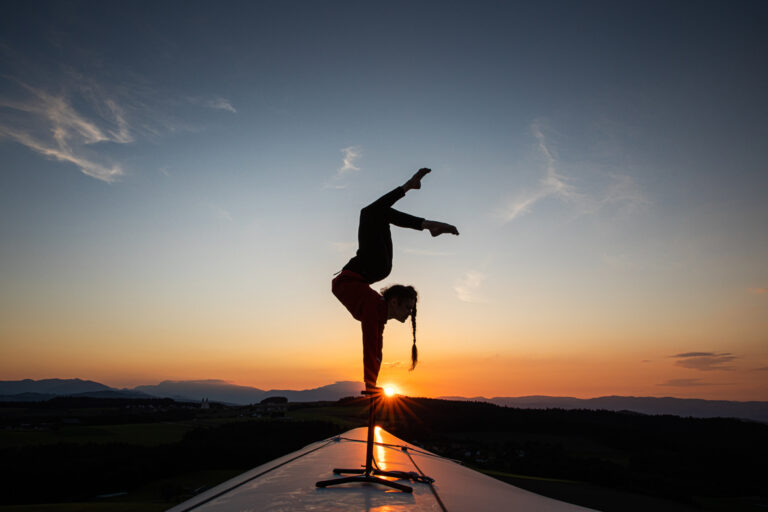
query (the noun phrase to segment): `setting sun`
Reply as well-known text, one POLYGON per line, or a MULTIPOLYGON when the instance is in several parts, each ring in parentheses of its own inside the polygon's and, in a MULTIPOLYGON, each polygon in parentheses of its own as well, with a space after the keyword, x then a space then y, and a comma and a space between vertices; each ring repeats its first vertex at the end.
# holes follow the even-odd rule
POLYGON ((392 385, 387 385, 383 387, 384 394, 388 397, 392 397, 399 393, 396 387, 392 385))

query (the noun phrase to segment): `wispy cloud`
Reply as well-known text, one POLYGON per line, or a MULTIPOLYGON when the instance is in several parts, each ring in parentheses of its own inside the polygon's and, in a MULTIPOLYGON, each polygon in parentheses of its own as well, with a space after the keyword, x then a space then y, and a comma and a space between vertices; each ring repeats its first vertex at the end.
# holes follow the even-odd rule
POLYGON ((541 200, 551 196, 557 197, 567 201, 574 200, 580 196, 573 186, 568 183, 568 179, 558 172, 556 156, 550 148, 542 130, 538 123, 533 123, 531 130, 536 139, 538 148, 544 158, 544 175, 540 180, 537 188, 522 194, 509 201, 501 213, 507 223, 529 212, 534 205, 541 200))
POLYGON ((343 155, 343 159, 341 167, 338 168, 333 176, 324 186, 324 188, 337 189, 343 189, 347 188, 347 184, 340 181, 351 172, 361 170, 357 165, 357 162, 362 155, 362 148, 357 145, 344 148, 340 150, 343 155))
POLYGON ((227 111, 233 113, 237 113, 237 111, 229 100, 218 96, 212 97, 187 97, 188 101, 194 104, 210 108, 227 111))
POLYGON ((122 109, 113 99, 107 99, 94 106, 94 111, 107 114, 90 118, 75 108, 69 98, 63 94, 52 94, 47 91, 22 82, 15 82, 27 93, 23 100, 11 100, 7 98, 0 98, 0 106, 11 113, 0 126, 0 137, 13 140, 49 158, 74 164, 86 175, 107 182, 112 182, 124 173, 119 164, 106 163, 95 155, 93 150, 88 148, 99 143, 110 142, 121 144, 129 143, 134 140, 122 109))
POLYGON ((466 272, 463 276, 456 280, 454 287, 458 299, 465 302, 474 303, 483 303, 487 301, 479 295, 479 291, 482 284, 487 278, 486 274, 473 270, 471 270, 466 272))
POLYGON ((711 356, 715 355, 714 353, 710 352, 688 352, 686 353, 682 353, 671 356, 670 357, 677 358, 681 358, 702 357, 711 356))
POLYGON ((688 352, 669 356, 676 359, 675 365, 690 369, 694 369, 702 371, 731 371, 735 367, 728 365, 737 358, 730 353, 696 352, 688 352))
POLYGON ((536 140, 537 148, 544 161, 543 175, 534 189, 522 192, 507 202, 498 212, 504 222, 510 222, 530 212, 537 203, 548 198, 556 199, 571 205, 581 214, 593 213, 605 207, 618 206, 633 210, 645 205, 647 201, 631 176, 615 173, 603 173, 601 190, 588 194, 578 189, 572 182, 572 178, 568 176, 560 169, 562 165, 555 150, 549 141, 542 126, 538 121, 531 124, 531 131, 536 140))
POLYGON ((119 143, 129 143, 135 140, 130 130, 130 128, 126 119, 124 110, 112 99, 108 99, 104 102, 111 112, 117 126, 117 130, 109 130, 112 140, 119 143))
POLYGON ((230 222, 233 220, 232 216, 230 212, 221 207, 211 203, 210 205, 209 205, 214 216, 215 217, 220 220, 225 220, 230 222))
MULTIPOLYGON (((125 70, 113 69, 113 76, 119 76, 121 80, 110 83, 82 73, 66 65, 46 66, 44 75, 36 67, 34 72, 0 76, 4 91, 0 97, 0 137, 23 145, 47 158, 76 165, 84 175, 106 182, 114 182, 124 174, 123 166, 110 157, 113 145, 132 144, 141 138, 152 139, 164 134, 182 131, 196 131, 200 129, 174 115, 171 110, 179 107, 178 96, 160 92, 147 85, 145 80, 125 70), (38 76, 37 80, 20 80, 15 77, 24 74, 38 76), (55 88, 47 86, 42 88, 38 83, 55 84, 55 88)), ((230 101, 218 96, 193 101, 200 106, 236 112, 230 101)), ((15 55, 17 64, 27 60, 15 55)))
POLYGON ((355 165, 357 160, 362 156, 362 149, 358 146, 349 146, 341 150, 344 156, 343 159, 343 165, 337 170, 339 176, 351 171, 358 171, 361 169, 355 165))
POLYGON ((107 182, 112 182, 124 173, 117 163, 111 166, 98 163, 72 149, 66 142, 66 138, 61 131, 55 136, 57 144, 55 145, 37 140, 27 133, 0 124, 0 138, 7 138, 15 141, 45 156, 59 161, 72 163, 79 167, 81 172, 91 177, 107 182))
POLYGON ((688 387, 709 386, 714 384, 712 383, 705 382, 701 379, 671 379, 659 384, 659 386, 678 387, 688 387))
POLYGON ((594 200, 596 204, 592 207, 596 210, 608 206, 619 206, 630 212, 636 211, 645 207, 649 204, 648 200, 642 193, 636 182, 631 176, 614 173, 607 173, 605 176, 607 180, 601 192, 594 200))
POLYGON ((768 294, 768 288, 751 288, 750 291, 757 294, 768 294))

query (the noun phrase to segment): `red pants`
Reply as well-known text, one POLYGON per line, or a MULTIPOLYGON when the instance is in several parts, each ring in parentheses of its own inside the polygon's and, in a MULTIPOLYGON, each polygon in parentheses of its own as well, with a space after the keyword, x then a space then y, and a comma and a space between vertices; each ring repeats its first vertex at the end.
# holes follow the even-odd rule
POLYGON ((384 326, 387 319, 387 307, 382 296, 371 288, 361 275, 345 269, 332 282, 332 292, 348 310, 356 320, 361 322, 363 341, 364 380, 367 386, 375 386, 380 369, 382 357, 383 335, 384 326))

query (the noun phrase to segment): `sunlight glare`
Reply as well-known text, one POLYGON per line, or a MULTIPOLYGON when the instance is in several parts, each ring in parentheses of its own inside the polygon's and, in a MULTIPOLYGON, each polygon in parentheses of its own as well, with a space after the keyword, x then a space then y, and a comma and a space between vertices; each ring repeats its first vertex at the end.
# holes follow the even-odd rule
POLYGON ((380 444, 384 442, 381 432, 382 428, 379 426, 375 426, 374 433, 375 443, 377 443, 376 450, 376 460, 381 470, 386 471, 387 469, 387 462, 386 458, 387 454, 385 448, 380 444))
POLYGON ((383 387, 384 394, 388 397, 392 397, 399 393, 396 387, 392 385, 387 385, 383 387))

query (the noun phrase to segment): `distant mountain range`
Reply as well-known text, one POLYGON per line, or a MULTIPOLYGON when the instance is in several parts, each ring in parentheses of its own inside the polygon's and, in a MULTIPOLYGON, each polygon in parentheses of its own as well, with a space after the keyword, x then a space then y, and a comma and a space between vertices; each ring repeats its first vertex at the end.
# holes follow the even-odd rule
MULTIPOLYGON (((358 396, 363 387, 362 382, 342 381, 329 385, 307 390, 262 390, 258 388, 231 384, 221 380, 164 381, 156 385, 144 385, 129 389, 116 389, 94 381, 75 379, 58 379, 34 380, 26 379, 18 381, 0 381, 0 401, 43 401, 58 396, 78 396, 104 398, 170 398, 180 401, 198 402, 205 398, 212 402, 239 405, 257 403, 267 397, 282 396, 293 402, 335 401, 343 397, 358 396)), ((768 423, 768 402, 750 402, 648 397, 609 396, 587 399, 568 397, 534 396, 514 397, 480 397, 442 396, 438 399, 487 402, 502 406, 520 408, 545 409, 551 408, 626 411, 655 415, 666 414, 704 418, 715 417, 728 417, 746 419, 768 423)))
POLYGON ((199 381, 164 381, 157 385, 138 386, 133 390, 159 397, 167 397, 179 400, 187 400, 192 399, 197 401, 207 398, 211 401, 244 405, 258 402, 270 396, 282 396, 287 398, 289 402, 334 401, 347 396, 357 396, 364 387, 362 383, 351 381, 340 381, 333 384, 306 390, 271 390, 267 391, 252 387, 234 385, 220 380, 201 380, 199 381))
POLYGON ((138 386, 132 389, 116 389, 94 381, 75 379, 53 379, 37 380, 26 379, 18 381, 0 381, 0 401, 43 401, 58 396, 79 396, 105 398, 170 398, 180 401, 193 401, 198 402, 205 398, 212 402, 239 405, 257 403, 270 396, 282 396, 293 402, 334 401, 347 396, 357 396, 364 387, 362 383, 351 381, 342 381, 329 385, 307 390, 263 390, 252 387, 234 385, 220 380, 180 381, 164 381, 156 385, 148 385, 138 386))
POLYGON ((439 399, 487 402, 502 406, 517 408, 546 409, 552 408, 620 411, 629 411, 652 415, 672 415, 703 418, 726 417, 746 419, 768 423, 768 401, 730 401, 661 397, 606 396, 597 398, 583 399, 568 397, 534 396, 512 397, 496 397, 490 398, 480 397, 440 396, 439 399))

